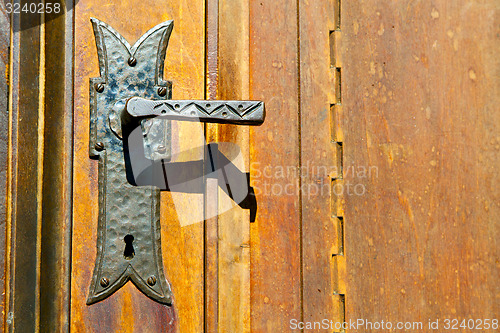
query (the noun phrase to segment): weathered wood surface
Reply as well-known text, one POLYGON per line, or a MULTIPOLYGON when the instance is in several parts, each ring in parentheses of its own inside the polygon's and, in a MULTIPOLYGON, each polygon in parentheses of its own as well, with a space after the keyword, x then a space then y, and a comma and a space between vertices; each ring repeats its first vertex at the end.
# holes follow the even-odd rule
MULTIPOLYGON (((204 187, 205 191, 204 198, 204 294, 204 332, 219 332, 219 301, 220 297, 219 288, 219 220, 218 213, 219 199, 218 180, 216 179, 205 177, 204 182, 204 187)), ((217 99, 218 78, 219 36, 219 0, 209 0, 205 2, 205 59, 205 76, 206 80, 205 89, 205 99, 217 99)), ((218 124, 207 124, 204 126, 205 134, 205 141, 208 143, 217 142, 218 124)), ((204 155, 205 160, 210 158, 208 151, 204 155)))
MULTIPOLYGON (((378 1, 342 2, 343 40, 342 96, 344 109, 345 167, 376 167, 370 174, 357 174, 344 170, 345 181, 365 186, 366 194, 346 196, 345 228, 348 283, 346 301, 348 319, 366 318, 375 321, 423 321, 448 318, 467 319, 497 318, 500 309, 499 232, 500 211, 499 207, 498 174, 500 140, 499 85, 498 1, 490 0, 480 2, 439 0, 435 1, 378 1)), ((358 332, 371 332, 376 330, 359 328, 358 332)))
POLYGON ((250 3, 250 99, 266 101, 266 120, 262 126, 250 130, 251 179, 256 191, 258 209, 256 222, 251 224, 251 327, 253 332, 279 332, 288 330, 290 318, 301 319, 301 250, 300 198, 295 186, 299 181, 298 171, 299 163, 298 65, 297 4, 291 1, 260 0, 250 3), (282 177, 273 175, 278 167, 296 171, 282 177), (285 196, 284 190, 291 187, 290 194, 285 196))
MULTIPOLYGON (((9 92, 8 87, 9 54, 10 38, 10 21, 2 2, 0 5, 0 153, 0 209, 0 288, 3 292, 0 295, 0 313, 4 322, 5 312, 5 295, 6 263, 5 257, 6 247, 7 203, 8 156, 9 127, 8 102, 8 96, 9 92)), ((0 325, 0 333, 5 331, 4 325, 0 325)))
MULTIPOLYGON (((204 7, 202 2, 183 1, 158 4, 154 1, 132 2, 128 1, 105 4, 95 1, 80 0, 76 9, 75 30, 76 35, 75 80, 75 149, 73 259, 71 330, 82 332, 166 332, 202 332, 203 326, 203 194, 162 193, 161 212, 163 262, 166 275, 172 285, 174 305, 169 307, 153 302, 141 293, 130 283, 106 300, 91 306, 84 305, 95 260, 97 221, 97 163, 88 158, 88 102, 88 78, 99 76, 93 33, 89 19, 95 17, 103 20, 117 30, 132 44, 144 33, 156 24, 173 18, 175 25, 167 51, 165 74, 167 79, 173 81, 173 97, 180 99, 202 99, 204 91, 204 7)), ((201 145, 203 129, 199 124, 173 124, 172 149, 174 155, 201 145)), ((200 159, 200 148, 184 154, 182 158, 200 159)))
POLYGON ((35 331, 38 326, 40 318, 39 298, 40 294, 39 283, 40 272, 39 267, 40 259, 39 252, 41 221, 40 197, 41 192, 40 171, 43 170, 41 158, 44 152, 39 150, 44 137, 39 133, 38 126, 43 130, 43 108, 39 108, 43 101, 43 80, 37 80, 40 67, 41 50, 40 43, 40 26, 14 34, 12 42, 11 65, 12 80, 10 84, 10 111, 9 120, 11 121, 9 137, 11 148, 11 156, 9 156, 9 166, 8 229, 7 241, 8 247, 8 270, 7 309, 6 324, 15 330, 24 331, 35 331), (23 312, 24 316, 15 315, 23 312), (23 47, 28 44, 32 47, 23 47))
MULTIPOLYGON (((43 103, 43 132, 39 132, 42 127, 38 125, 39 135, 43 135, 43 148, 39 153, 43 153, 42 191, 41 196, 37 200, 41 204, 40 257, 40 329, 50 331, 69 331, 71 256, 72 224, 73 124, 73 44, 74 40, 73 21, 73 12, 69 11, 63 15, 48 14, 44 16, 43 64, 40 75, 44 80, 43 103)), ((71 0, 65 4, 72 7, 71 0)), ((24 47, 31 48, 30 44, 24 47)))
MULTIPOLYGON (((234 201, 223 191, 219 189, 218 221, 219 243, 219 332, 250 332, 250 211, 236 205, 234 201)), ((219 59, 218 63, 219 71, 219 77, 217 97, 223 100, 249 100, 249 5, 247 0, 221 0, 219 4, 219 32, 218 45, 219 59)), ((217 125, 217 141, 222 143, 220 147, 223 154, 229 157, 238 156, 231 161, 242 173, 249 173, 249 127, 232 125, 217 125)))
MULTIPOLYGON (((266 102, 267 119, 261 127, 249 129, 226 125, 212 125, 206 130, 210 140, 236 142, 242 149, 242 158, 235 163, 244 172, 249 168, 258 203, 257 222, 248 227, 248 212, 238 207, 225 211, 231 200, 220 191, 215 204, 222 213, 217 219, 215 262, 217 309, 210 315, 219 331, 238 332, 288 332, 291 320, 342 320, 339 294, 346 294, 346 320, 364 318, 373 321, 423 321, 440 318, 475 319, 493 318, 499 311, 498 224, 500 217, 496 167, 499 163, 498 61, 498 4, 488 0, 481 3, 437 1, 431 2, 342 1, 342 24, 338 20, 338 1, 329 0, 292 2, 268 0, 252 2, 226 0, 219 3, 219 80, 216 85, 218 98, 262 99, 266 102), (344 196, 331 195, 335 185, 343 186, 344 196), (329 193, 320 191, 333 178, 329 193), (343 174, 338 168, 343 159, 343 174)), ((174 18, 175 26, 166 59, 166 78, 174 82, 174 98, 202 99, 205 91, 205 3, 186 1, 163 4, 160 11, 154 2, 102 4, 92 0, 81 0, 75 11, 75 126, 71 330, 78 332, 202 332, 204 327, 204 215, 203 194, 162 193, 162 248, 166 273, 175 293, 172 309, 152 302, 129 284, 106 301, 90 306, 84 305, 94 264, 97 223, 97 163, 88 158, 88 78, 99 76, 90 16, 105 20, 132 43, 156 23, 174 18)), ((41 217, 36 192, 26 184, 41 184, 37 177, 40 162, 56 176, 58 168, 45 159, 29 159, 40 153, 38 139, 50 144, 50 138, 32 130, 40 115, 51 117, 48 113, 33 113, 22 109, 16 114, 12 149, 21 149, 10 160, 16 170, 11 194, 19 210, 13 218, 39 222, 41 217)), ((26 267, 40 276, 35 282, 20 276, 12 287, 25 291, 33 289, 32 304, 40 304, 41 289, 35 284, 44 279, 36 244, 29 243, 26 267)), ((203 127, 197 124, 173 125, 173 154, 202 145, 203 127)), ((27 79, 39 70, 40 49, 23 50, 24 57, 33 54, 31 67, 27 65, 13 81, 27 79)), ((38 90, 21 89, 15 99, 34 109, 40 107, 38 90)), ((31 231, 18 224, 19 231, 29 231, 32 239, 43 236, 43 226, 31 231)), ((38 45, 40 34, 35 30, 21 37, 38 45)), ((182 159, 202 158, 199 149, 182 159)), ((34 319, 33 328, 41 321, 34 319)))
MULTIPOLYGON (((1 99, 2 117, 2 126, 9 126, 8 146, 2 131, 2 158, 8 161, 7 175, 4 168, 5 164, 1 161, 3 176, 7 177, 6 198, 7 213, 6 220, 6 277, 4 321, 5 329, 14 332, 35 331, 42 327, 49 331, 63 331, 68 329, 70 296, 69 291, 71 216, 72 132, 72 41, 73 35, 71 14, 58 16, 46 15, 43 19, 37 15, 11 15, 11 23, 15 30, 11 33, 6 15, 2 9, 1 51, 3 67, 1 76, 9 81, 9 103, 3 95, 1 99), (18 29, 27 25, 32 29, 18 29), (45 80, 48 72, 51 80, 45 80)), ((6 94, 4 85, 0 90, 6 94)))
POLYGON ((333 123, 340 107, 337 97, 337 88, 335 84, 335 74, 340 65, 336 50, 338 38, 332 39, 333 35, 339 33, 335 14, 339 12, 334 5, 334 1, 299 1, 300 70, 299 82, 300 86, 300 142, 302 243, 303 321, 308 322, 321 322, 324 318, 334 320, 339 318, 339 294, 344 292, 339 286, 339 273, 332 267, 342 263, 342 250, 340 220, 338 212, 331 203, 336 199, 341 200, 341 195, 335 195, 337 188, 332 186, 332 179, 342 179, 341 158, 341 150, 333 123))

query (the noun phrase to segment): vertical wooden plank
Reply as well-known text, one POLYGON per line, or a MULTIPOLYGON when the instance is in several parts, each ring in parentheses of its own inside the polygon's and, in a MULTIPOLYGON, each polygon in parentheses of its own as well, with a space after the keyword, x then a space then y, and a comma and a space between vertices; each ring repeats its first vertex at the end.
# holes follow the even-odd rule
MULTIPOLYGON (((44 70, 43 77, 45 78, 43 107, 46 111, 44 115, 43 137, 44 143, 43 160, 42 215, 40 254, 40 329, 56 332, 69 332, 70 300, 72 205, 73 113, 73 21, 73 10, 62 15, 50 14, 44 14, 44 70)), ((64 3, 59 2, 62 6, 73 7, 72 0, 64 3)))
MULTIPOLYGON (((204 332, 219 332, 219 241, 218 218, 218 183, 217 179, 213 179, 205 178, 205 213, 204 254, 204 301, 204 332)), ((206 160, 210 158, 209 154, 205 154, 204 159, 206 160)))
MULTIPOLYGON (((162 192, 161 212, 162 234, 162 250, 165 269, 166 274, 171 284, 174 297, 174 307, 176 312, 177 332, 202 332, 204 325, 204 308, 203 304, 204 292, 204 262, 203 258, 204 250, 204 232, 203 224, 204 216, 203 193, 162 192)), ((199 148, 203 145, 203 125, 194 123, 172 122, 172 149, 173 157, 172 162, 183 162, 203 159, 203 150, 199 148)), ((192 77, 180 77, 183 73, 169 72, 169 75, 179 75, 178 83, 185 87, 184 80, 189 81, 194 85, 199 85, 195 91, 188 90, 177 95, 174 85, 174 98, 201 99, 203 95, 203 48, 196 54, 201 66, 190 70, 196 71, 192 77)), ((148 301, 142 294, 135 293, 137 299, 141 298, 143 302, 148 301)), ((148 316, 144 314, 144 320, 148 320, 148 316)))
MULTIPOLYGON (((95 248, 97 225, 97 163, 88 158, 88 78, 98 76, 97 58, 94 39, 89 18, 93 16, 102 19, 112 26, 132 43, 154 25, 173 18, 175 25, 167 51, 165 70, 166 79, 173 81, 173 99, 202 99, 204 90, 204 2, 181 1, 163 4, 159 7, 154 1, 135 3, 128 1, 103 5, 95 1, 80 0, 76 8, 75 31, 76 48, 75 65, 75 156, 74 193, 74 229, 71 329, 75 331, 84 332, 120 331, 125 332, 202 332, 203 325, 203 194, 163 192, 161 205, 162 249, 165 272, 172 286, 174 306, 169 307, 155 303, 142 294, 130 283, 108 299, 91 306, 84 305, 95 259, 95 248)), ((195 160, 203 157, 198 153, 181 153, 202 145, 203 129, 199 124, 172 123, 172 155, 195 160)))
POLYGON ((5 332, 5 325, 4 321, 5 317, 6 273, 6 266, 5 253, 6 255, 7 210, 8 168, 8 155, 9 150, 8 146, 9 140, 9 115, 7 111, 9 108, 9 103, 8 94, 9 96, 8 81, 9 62, 10 56, 9 52, 10 40, 10 21, 9 16, 6 12, 3 3, 0 3, 0 197, 2 200, 0 203, 0 290, 2 291, 0 295, 0 313, 2 316, 2 325, 0 325, 0 332, 5 332))
MULTIPOLYGON (((171 284, 174 297, 174 306, 178 323, 178 332, 202 332, 204 325, 204 229, 204 193, 162 192, 162 209, 161 213, 162 233, 162 248, 165 271, 171 284)), ((182 162, 204 159, 202 147, 204 140, 204 129, 202 123, 172 122, 172 162, 182 162)), ((204 58, 202 44, 202 39, 200 45, 193 44, 193 52, 196 56, 197 61, 195 66, 173 71, 175 67, 170 71, 165 71, 171 77, 175 75, 179 90, 185 90, 178 93, 174 86, 173 98, 186 99, 201 99, 204 93, 203 78, 204 73, 203 66, 204 58), (189 84, 197 88, 191 90, 189 84)), ((187 41, 183 45, 179 43, 176 47, 183 48, 192 43, 187 41)), ((188 20, 184 28, 188 30, 188 20)), ((196 32, 203 33, 203 28, 196 32)), ((144 302, 144 297, 140 295, 144 302)), ((147 315, 143 318, 147 320, 147 315)))
POLYGON ((36 331, 42 328, 53 331, 67 331, 69 318, 69 285, 71 214, 72 132, 72 13, 60 15, 56 18, 51 16, 22 14, 12 16, 12 33, 9 80, 10 85, 9 118, 6 122, 9 126, 9 150, 4 153, 9 159, 7 195, 8 215, 8 285, 7 289, 8 307, 5 320, 8 331, 36 331), (50 80, 46 80, 46 73, 50 73, 50 80))
MULTIPOLYGON (((390 2, 378 1, 343 2, 343 67, 342 76, 345 123, 345 166, 354 166, 356 172, 345 173, 345 180, 360 185, 358 192, 346 197, 345 216, 348 285, 347 318, 364 318, 374 321, 423 321, 448 318, 469 319, 498 317, 498 300, 500 280, 498 239, 500 215, 498 184, 500 114, 498 107, 500 101, 498 71, 500 67, 498 36, 498 1, 406 1, 390 2)), ((364 333, 376 330, 358 328, 364 333)))
MULTIPOLYGON (((223 190, 219 189, 219 281, 219 332, 250 332, 250 211, 239 207, 223 190)), ((249 8, 248 1, 240 0, 224 0, 219 2, 219 77, 218 98, 225 100, 249 100, 249 8)), ((221 125, 218 129, 219 148, 223 154, 231 159, 234 166, 244 173, 249 173, 249 128, 243 126, 221 125)))
POLYGON ((39 321, 39 290, 38 286, 39 278, 39 232, 41 219, 39 207, 40 181, 41 174, 40 147, 40 142, 43 138, 38 131, 39 126, 43 128, 40 106, 40 89, 43 89, 43 83, 38 78, 40 67, 40 30, 38 17, 32 17, 35 26, 31 29, 18 31, 21 24, 25 24, 28 18, 13 14, 11 24, 17 32, 12 35, 11 45, 12 53, 10 64, 10 114, 9 119, 10 127, 9 140, 11 148, 9 156, 9 196, 8 200, 9 210, 9 232, 8 239, 10 249, 8 255, 9 266, 8 305, 6 320, 8 330, 17 332, 36 331, 39 321))
POLYGON ((261 0, 250 3, 250 99, 263 100, 266 104, 266 121, 261 127, 250 129, 251 180, 256 192, 258 210, 256 222, 251 225, 251 326, 253 332, 276 332, 289 330, 291 319, 301 320, 300 200, 297 186, 300 182, 299 171, 298 96, 298 68, 297 3, 292 1, 261 0), (282 167, 285 173, 278 173, 282 167))
MULTIPOLYGON (((204 182, 205 189, 204 198, 205 211, 204 232, 204 310, 205 332, 219 332, 219 232, 218 228, 219 222, 218 211, 219 207, 218 184, 217 179, 205 177, 204 182)), ((219 2, 216 0, 208 0, 206 3, 206 31, 205 38, 206 60, 206 72, 205 99, 217 99, 218 77, 218 59, 219 15, 219 2)), ((205 139, 207 144, 212 142, 217 141, 218 126, 215 124, 205 124, 205 139)), ((205 149, 205 161, 211 159, 212 153, 205 149)))
POLYGON ((337 101, 334 80, 336 61, 336 41, 335 8, 333 0, 308 1, 300 0, 299 5, 300 62, 300 114, 302 201, 302 229, 303 310, 303 318, 305 322, 320 322, 324 319, 339 321, 338 314, 335 307, 334 294, 339 293, 337 277, 332 275, 332 266, 337 264, 336 256, 342 255, 339 242, 339 222, 336 211, 332 211, 332 202, 335 196, 331 194, 335 188, 331 186, 331 180, 342 177, 341 158, 338 152, 339 146, 333 139, 331 131, 333 127, 329 109, 336 106, 337 101))

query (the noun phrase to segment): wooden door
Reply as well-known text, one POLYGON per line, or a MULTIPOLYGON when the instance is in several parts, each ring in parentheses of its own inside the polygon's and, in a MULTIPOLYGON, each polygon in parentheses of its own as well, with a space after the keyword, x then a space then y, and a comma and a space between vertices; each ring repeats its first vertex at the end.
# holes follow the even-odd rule
POLYGON ((300 0, 112 1, 80 0, 62 15, 25 17, 8 14, 2 2, 0 45, 0 108, 0 146, 0 194, 6 198, 0 207, 0 231, 7 235, 0 249, 6 254, 0 284, 6 292, 0 297, 4 318, 3 331, 26 332, 341 332, 363 332, 392 331, 373 327, 382 321, 412 325, 409 331, 446 332, 446 320, 472 320, 486 332, 496 331, 491 325, 499 313, 498 225, 500 220, 497 175, 500 114, 498 108, 498 5, 493 1, 386 1, 300 0), (95 17, 114 27, 131 44, 156 24, 173 19, 174 26, 165 61, 165 79, 173 81, 173 99, 248 99, 265 101, 267 114, 263 126, 252 128, 230 125, 173 124, 172 149, 194 159, 204 158, 198 148, 206 142, 230 142, 240 148, 236 166, 248 175, 256 196, 256 214, 233 203, 215 182, 207 181, 205 194, 161 192, 161 225, 163 265, 174 295, 173 306, 160 305, 141 294, 131 282, 105 300, 90 306, 85 304, 96 256, 98 201, 97 161, 89 159, 89 78, 100 76, 90 17, 95 17), (363 319, 372 326, 349 324, 363 319), (31 29, 18 29, 26 21, 31 29), (428 327, 438 319, 438 328, 428 327))

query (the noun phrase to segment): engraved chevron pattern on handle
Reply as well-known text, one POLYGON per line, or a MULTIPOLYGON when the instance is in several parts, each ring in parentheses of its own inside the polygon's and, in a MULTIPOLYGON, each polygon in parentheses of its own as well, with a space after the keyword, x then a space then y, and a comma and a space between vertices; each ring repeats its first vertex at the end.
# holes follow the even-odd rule
MULTIPOLYGON (((261 125, 265 118, 265 112, 264 103, 260 101, 232 101, 210 100, 150 100, 137 97, 129 99, 126 106, 127 114, 133 117, 160 117, 177 120, 186 121, 194 121, 214 123, 225 123, 245 125, 261 125)), ((126 116, 123 120, 127 121, 126 116)))

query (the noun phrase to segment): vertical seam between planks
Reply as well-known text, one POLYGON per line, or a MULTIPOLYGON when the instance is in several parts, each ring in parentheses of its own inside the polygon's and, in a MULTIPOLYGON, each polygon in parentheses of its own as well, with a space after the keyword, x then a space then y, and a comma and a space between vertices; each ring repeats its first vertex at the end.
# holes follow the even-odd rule
POLYGON ((9 18, 10 24, 8 70, 8 117, 9 121, 8 126, 8 145, 7 149, 8 153, 7 162, 7 196, 6 219, 6 233, 5 242, 6 246, 5 261, 5 283, 4 281, 5 301, 3 319, 3 326, 5 331, 11 331, 11 326, 7 321, 12 307, 10 303, 11 299, 10 285, 12 281, 11 276, 11 270, 12 234, 12 215, 14 210, 12 205, 13 173, 13 119, 13 93, 14 79, 13 70, 14 58, 13 23, 13 14, 11 14, 9 18))
MULTIPOLYGON (((204 331, 207 332, 209 325, 208 319, 213 320, 216 331, 218 331, 219 311, 219 268, 218 219, 217 215, 211 218, 207 221, 206 215, 207 209, 207 178, 204 182, 205 193, 203 201, 204 203, 204 262, 204 288, 203 292, 204 298, 203 304, 204 322, 204 331), (214 246, 215 243, 215 255, 212 259, 215 259, 216 272, 214 276, 215 281, 206 282, 213 276, 207 276, 207 254, 208 246, 214 246), (213 301, 217 302, 214 308, 215 314, 212 313, 210 318, 208 318, 207 299, 207 286, 211 287, 208 292, 212 292, 215 287, 214 297, 213 301), (211 240, 208 244, 209 237, 215 231, 215 241, 211 240)), ((217 99, 218 77, 218 57, 219 7, 218 0, 205 0, 205 82, 204 86, 205 92, 205 99, 217 99), (215 14, 211 13, 215 7, 215 14)), ((217 125, 204 124, 204 143, 218 137, 218 129, 217 125)), ((215 209, 218 210, 218 187, 216 187, 215 194, 217 201, 215 209)))
MULTIPOLYGON (((297 35, 297 91, 298 97, 297 101, 298 105, 298 150, 299 188, 302 189, 302 142, 301 119, 302 112, 301 107, 301 64, 300 41, 300 0, 296 0, 296 13, 297 35)), ((304 235, 303 231, 303 227, 302 196, 300 189, 298 199, 299 201, 299 258, 300 280, 299 288, 300 314, 300 321, 304 322, 304 294, 303 296, 304 286, 303 261, 303 239, 304 235)), ((302 333, 303 329, 301 329, 302 333)))
MULTIPOLYGON (((203 307, 202 305, 203 313, 203 321, 202 325, 203 329, 203 332, 206 332, 206 327, 207 311, 205 303, 206 303, 206 290, 207 286, 206 279, 206 269, 207 265, 206 248, 207 246, 206 241, 207 225, 205 220, 206 214, 206 195, 203 195, 203 261, 203 307)), ((207 25, 208 17, 208 1, 210 0, 205 0, 204 3, 205 22, 204 23, 204 32, 205 37, 204 42, 204 99, 207 99, 208 95, 208 91, 207 87, 208 81, 208 49, 207 51, 208 45, 208 23, 207 25)), ((205 139, 207 135, 207 125, 203 124, 204 134, 205 139)), ((203 186, 205 189, 205 182, 203 182, 203 186)))
POLYGON ((10 16, 11 23, 10 60, 10 75, 9 80, 10 84, 9 91, 10 122, 9 126, 10 148, 10 189, 9 217, 10 223, 8 235, 9 235, 9 255, 8 259, 9 271, 8 298, 8 311, 5 311, 7 330, 12 333, 15 322, 14 310, 15 304, 14 295, 14 289, 16 278, 15 270, 16 268, 16 242, 17 234, 16 230, 17 222, 17 188, 19 168, 18 168, 19 122, 19 74, 20 68, 19 64, 20 54, 20 32, 14 33, 14 29, 20 27, 20 18, 12 12, 10 16), (16 93, 14 96, 14 89, 16 89, 16 93))
POLYGON ((40 288, 41 270, 42 223, 43 185, 43 171, 44 149, 45 111, 45 36, 44 13, 41 13, 40 18, 40 51, 39 74, 39 86, 38 109, 38 126, 37 159, 37 220, 36 257, 36 285, 35 308, 35 329, 38 333, 40 329, 40 300, 41 292, 40 288))
MULTIPOLYGON (((206 194, 203 197, 203 212, 204 217, 203 226, 203 326, 203 332, 207 332, 206 331, 207 310, 205 305, 206 301, 206 290, 207 286, 206 273, 207 262, 206 249, 207 245, 206 238, 207 228, 207 224, 205 219, 206 215, 206 194)), ((204 3, 205 20, 204 25, 205 34, 204 47, 204 99, 208 98, 208 64, 208 4, 209 0, 205 0, 204 3)), ((207 135, 207 124, 203 124, 204 132, 205 139, 207 135)), ((205 188, 205 181, 203 185, 205 188)))
MULTIPOLYGON (((346 322, 345 309, 345 295, 346 293, 343 280, 345 267, 345 225, 342 193, 338 196, 335 192, 336 185, 339 184, 343 187, 343 153, 344 149, 343 145, 342 96, 341 68, 339 40, 341 41, 341 9, 341 0, 334 0, 334 29, 329 31, 330 51, 330 65, 333 77, 334 91, 334 100, 330 107, 331 121, 330 127, 332 132, 331 142, 335 146, 336 164, 339 169, 336 174, 332 179, 332 189, 331 193, 332 207, 332 217, 337 221, 337 253, 332 254, 334 270, 333 269, 334 288, 333 292, 337 299, 333 301, 338 307, 339 322, 346 322)), ((344 332, 343 328, 340 332, 344 332)))
POLYGON ((63 324, 63 332, 70 332, 72 312, 71 310, 72 280, 72 264, 73 216, 73 184, 74 176, 73 172, 74 160, 74 84, 75 67, 74 65, 75 45, 75 12, 74 8, 76 0, 69 0, 65 3, 74 9, 66 12, 65 23, 65 36, 66 46, 64 55, 66 64, 65 68, 66 74, 66 81, 65 85, 66 97, 65 108, 68 113, 67 119, 69 124, 64 125, 70 130, 69 141, 64 145, 67 147, 68 159, 70 164, 67 171, 67 181, 68 193, 66 196, 68 204, 67 212, 68 214, 67 219, 68 223, 66 252, 68 256, 68 261, 66 265, 68 282, 68 292, 66 308, 67 314, 67 322, 63 324))

